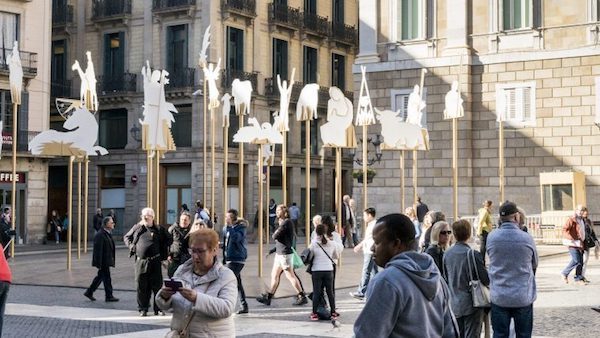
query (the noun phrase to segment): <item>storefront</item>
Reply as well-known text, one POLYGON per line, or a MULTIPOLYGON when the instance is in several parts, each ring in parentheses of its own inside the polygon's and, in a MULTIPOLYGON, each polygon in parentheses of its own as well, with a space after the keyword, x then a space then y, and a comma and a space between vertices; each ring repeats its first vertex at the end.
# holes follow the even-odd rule
MULTIPOLYGON (((28 233, 25 208, 26 202, 27 176, 25 172, 16 172, 17 182, 16 186, 17 190, 16 197, 16 212, 12 213, 13 221, 17 220, 15 224, 17 234, 15 240, 18 244, 26 243, 28 233)), ((11 209, 12 199, 12 173, 10 172, 0 171, 0 205, 2 209, 7 208, 11 209)))

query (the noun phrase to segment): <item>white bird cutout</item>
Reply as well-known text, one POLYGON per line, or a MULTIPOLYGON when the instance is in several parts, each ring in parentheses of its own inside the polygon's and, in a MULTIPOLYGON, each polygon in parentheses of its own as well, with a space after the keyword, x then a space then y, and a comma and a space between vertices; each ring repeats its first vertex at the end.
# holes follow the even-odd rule
POLYGON ((283 144, 283 137, 281 133, 274 128, 272 126, 270 123, 266 122, 261 125, 256 118, 249 118, 248 123, 250 125, 240 128, 238 131, 233 137, 233 141, 237 143, 248 143, 261 144, 265 143, 278 144, 283 144))

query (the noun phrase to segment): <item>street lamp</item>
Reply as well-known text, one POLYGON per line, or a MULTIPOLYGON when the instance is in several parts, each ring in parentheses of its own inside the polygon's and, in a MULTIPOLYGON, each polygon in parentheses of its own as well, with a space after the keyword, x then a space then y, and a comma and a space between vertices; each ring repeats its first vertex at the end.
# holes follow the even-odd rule
MULTIPOLYGON (((377 162, 378 164, 381 160, 382 154, 380 145, 384 142, 381 139, 381 135, 376 135, 374 139, 370 137, 367 140, 368 145, 371 144, 375 147, 375 157, 367 158, 367 166, 370 166, 377 162)), ((360 166, 364 165, 361 157, 355 157, 354 162, 360 166)), ((354 157, 356 152, 355 149, 351 149, 350 153, 354 157)), ((362 144, 363 140, 361 137, 358 141, 359 144, 362 144)), ((367 154, 370 152, 367 150, 367 154)))

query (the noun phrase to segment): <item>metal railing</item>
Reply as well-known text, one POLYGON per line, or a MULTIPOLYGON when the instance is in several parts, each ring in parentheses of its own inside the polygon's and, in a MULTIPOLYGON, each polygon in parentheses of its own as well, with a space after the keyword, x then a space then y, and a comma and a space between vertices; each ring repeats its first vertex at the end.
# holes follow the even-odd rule
POLYGON ((99 87, 102 95, 104 95, 119 92, 135 92, 137 87, 137 74, 129 73, 126 72, 121 74, 107 75, 103 75, 98 77, 99 87))
POLYGON ((172 90, 178 88, 183 88, 194 87, 195 83, 195 68, 182 68, 173 71, 169 71, 169 83, 166 87, 166 90, 172 90))
POLYGON ((72 80, 68 79, 64 79, 62 80, 52 80, 51 85, 51 97, 54 98, 68 98, 72 97, 72 80))
POLYGON ((356 47, 358 40, 357 29, 353 26, 347 25, 343 23, 339 23, 331 22, 330 38, 333 40, 348 44, 356 47))
POLYGON ((269 19, 270 23, 275 24, 279 24, 284 25, 291 28, 298 29, 301 24, 301 13, 299 9, 280 4, 274 3, 269 4, 269 19))
POLYGON ((92 7, 92 19, 96 20, 101 19, 109 18, 115 16, 131 15, 131 0, 93 0, 92 7))
POLYGON ((252 72, 248 72, 236 70, 225 69, 221 71, 221 83, 222 87, 226 88, 230 88, 233 80, 237 78, 241 81, 249 80, 251 82, 253 90, 256 92, 257 88, 257 73, 252 72))
POLYGON ((316 14, 303 12, 303 27, 305 30, 317 35, 324 37, 328 36, 329 25, 327 17, 323 17, 316 14))
POLYGON ((52 22, 53 26, 59 26, 74 22, 73 21, 73 5, 66 5, 64 6, 53 6, 52 11, 52 22))
MULTIPOLYGON (((24 51, 19 51, 23 72, 28 74, 33 75, 37 74, 37 53, 28 52, 24 51)), ((7 60, 8 56, 12 54, 12 48, 0 48, 0 72, 8 72, 8 67, 7 60)))
POLYGON ((233 11, 239 13, 248 15, 254 17, 256 16, 256 0, 221 0, 221 10, 224 12, 229 11, 233 11))
POLYGON ((172 9, 180 7, 187 7, 191 6, 196 5, 196 0, 153 0, 153 8, 152 6, 153 11, 157 11, 172 9))

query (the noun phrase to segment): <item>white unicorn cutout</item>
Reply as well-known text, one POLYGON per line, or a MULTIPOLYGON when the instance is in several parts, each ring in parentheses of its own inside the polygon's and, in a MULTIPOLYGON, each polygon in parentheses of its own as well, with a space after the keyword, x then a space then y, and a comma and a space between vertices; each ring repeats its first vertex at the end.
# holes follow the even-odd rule
POLYGON ((84 73, 77 59, 72 66, 72 70, 77 71, 81 81, 80 92, 80 97, 81 105, 85 105, 89 107, 92 111, 97 111, 98 107, 98 99, 96 90, 96 86, 97 80, 96 80, 93 62, 91 56, 91 51, 86 51, 87 63, 85 72, 84 73), (87 102, 88 96, 90 103, 87 102))
POLYGON ((328 101, 327 118, 327 122, 320 127, 320 134, 324 147, 331 147, 356 148, 356 139, 353 121, 353 105, 351 101, 345 97, 342 91, 336 87, 331 87, 329 91, 330 99, 328 101))
POLYGON ((270 123, 266 122, 260 125, 256 118, 249 118, 248 122, 249 126, 241 127, 233 137, 233 141, 237 143, 246 143, 263 144, 267 143, 274 144, 283 144, 283 137, 281 133, 273 127, 270 123))
POLYGON ((33 155, 79 156, 90 155, 105 155, 109 152, 103 147, 93 145, 97 142, 98 126, 96 119, 92 113, 84 107, 80 107, 75 109, 64 123, 62 127, 68 131, 62 132, 51 129, 43 132, 34 137, 27 146, 33 155))
POLYGON ((250 113, 251 98, 251 94, 253 90, 251 82, 249 80, 241 81, 237 78, 232 81, 232 95, 234 99, 234 104, 236 111, 236 115, 246 115, 250 113))
POLYGON ((143 113, 144 119, 139 121, 142 126, 143 136, 143 143, 145 150, 157 150, 162 151, 175 150, 175 144, 170 129, 174 120, 173 113, 177 113, 177 110, 173 104, 165 100, 165 85, 169 83, 167 76, 169 72, 156 70, 152 71, 148 61, 145 61, 147 65, 142 68, 142 72, 144 87, 144 108, 143 113))
POLYGON ((319 86, 318 84, 311 83, 304 86, 300 93, 296 107, 296 121, 305 121, 311 119, 317 119, 318 94, 319 86))
POLYGON ((23 73, 21 61, 19 52, 18 47, 18 42, 14 41, 12 52, 7 58, 7 62, 9 69, 9 79, 11 95, 12 102, 21 105, 21 94, 23 87, 23 73))
POLYGON ((376 117, 381 125, 381 134, 383 138, 383 142, 380 148, 387 150, 429 150, 429 139, 427 130, 417 125, 402 121, 402 118, 399 112, 388 110, 379 111, 375 107, 376 117))

